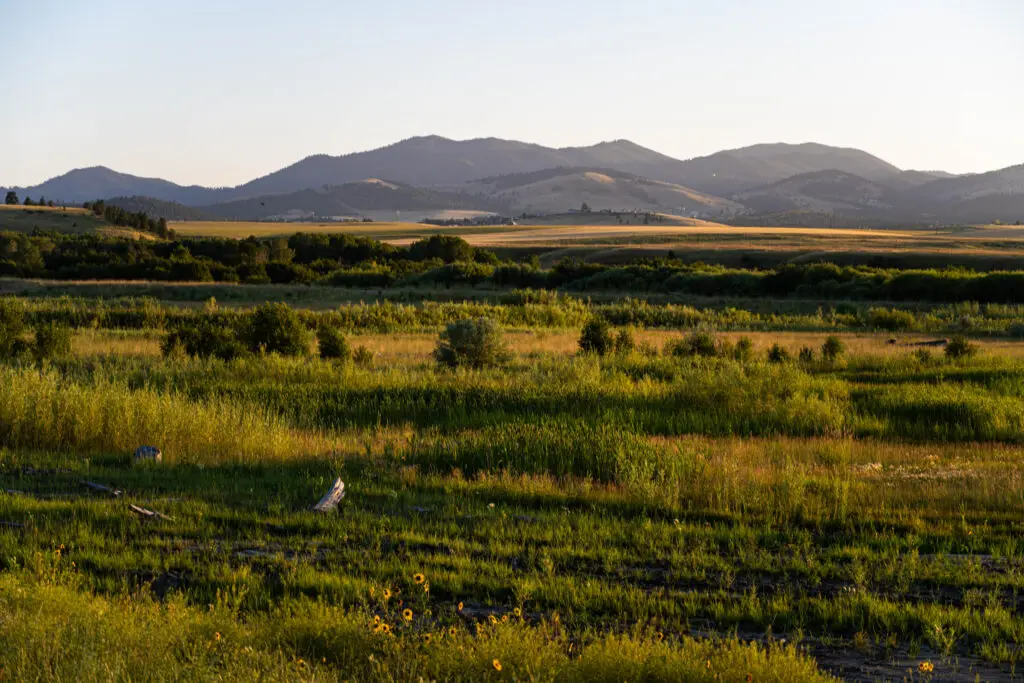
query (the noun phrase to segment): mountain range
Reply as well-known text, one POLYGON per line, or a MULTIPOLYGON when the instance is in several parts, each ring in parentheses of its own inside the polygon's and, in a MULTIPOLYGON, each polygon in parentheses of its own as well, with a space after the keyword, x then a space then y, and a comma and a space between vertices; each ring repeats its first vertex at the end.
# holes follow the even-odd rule
POLYGON ((958 176, 936 171, 904 170, 864 151, 817 144, 761 144, 682 161, 624 140, 560 149, 494 138, 455 141, 433 135, 408 139, 379 149, 340 156, 316 155, 233 188, 209 188, 123 174, 104 167, 77 169, 31 188, 12 188, 20 195, 76 203, 102 198, 160 207, 161 214, 171 218, 232 218, 249 220, 311 218, 369 217, 414 220, 435 214, 468 215, 483 213, 508 215, 562 213, 586 203, 594 211, 657 211, 723 220, 805 213, 838 214, 863 223, 918 223, 1024 221, 1024 165, 975 175, 958 176))

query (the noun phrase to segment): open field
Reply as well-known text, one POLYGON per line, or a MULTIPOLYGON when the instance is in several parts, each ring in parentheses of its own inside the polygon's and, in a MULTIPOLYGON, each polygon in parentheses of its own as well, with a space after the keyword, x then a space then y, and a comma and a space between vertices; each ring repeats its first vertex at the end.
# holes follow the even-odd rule
POLYGON ((495 251, 502 258, 521 259, 536 255, 545 268, 566 257, 606 264, 624 264, 643 258, 663 258, 670 255, 686 262, 707 262, 729 266, 770 268, 789 263, 830 262, 840 264, 931 268, 951 265, 986 270, 1024 268, 1024 230, 1007 226, 991 226, 896 230, 739 227, 707 225, 535 225, 475 227, 439 227, 408 223, 340 223, 308 224, 207 222, 180 222, 171 225, 182 236, 214 236, 231 238, 285 236, 299 232, 319 234, 353 234, 405 246, 432 234, 458 235, 473 245, 495 251))
MULTIPOLYGON (((228 362, 159 355, 165 322, 136 330, 113 329, 111 319, 75 332, 72 354, 41 369, 19 361, 0 366, 0 657, 13 681, 39 670, 84 681, 162 673, 176 679, 261 677, 278 680, 534 679, 539 680, 824 680, 829 674, 856 680, 993 680, 1012 676, 1021 652, 1024 485, 1017 471, 1024 451, 1022 342, 979 339, 980 355, 962 360, 916 354, 925 335, 847 333, 841 359, 766 363, 769 345, 821 347, 823 332, 750 332, 754 355, 748 360, 676 357, 667 349, 679 330, 636 329, 637 350, 603 357, 576 352, 577 329, 536 323, 507 330, 512 357, 501 367, 449 371, 430 357, 438 334, 400 326, 387 333, 348 328, 350 345, 370 349, 370 361, 342 362, 260 355, 228 362), (318 515, 307 510, 338 476, 347 484, 339 514, 318 515), (128 454, 142 442, 162 446, 162 465, 132 465, 128 454), (128 504, 165 514, 165 519, 137 520, 128 504), (86 480, 125 491, 116 498, 83 485, 86 480)), ((32 316, 63 305, 39 299, 32 316)), ((718 339, 736 342, 741 333, 726 331, 718 339)))
POLYGON ((113 228, 108 223, 79 207, 52 207, 32 206, 31 207, 0 205, 0 231, 30 232, 37 229, 76 233, 93 232, 113 228))
POLYGON ((547 290, 428 285, 382 288, 264 284, 40 281, 7 279, 0 289, 0 329, 0 670, 6 679, 323 680, 779 681, 876 680, 1013 680, 1024 644, 1024 478, 1024 305, 1003 303, 855 302, 802 296, 737 298, 611 288, 573 295, 547 290), (499 322, 506 352, 479 367, 440 365, 435 356, 440 334, 450 323, 483 317, 499 322), (580 329, 599 317, 629 339, 605 354, 579 352, 580 329), (309 511, 337 477, 347 494, 332 514, 309 511), (43 356, 39 334, 69 326, 69 349, 43 356), (343 334, 349 355, 325 360, 325 329, 343 334), (143 443, 161 447, 162 463, 133 463, 130 454, 143 443), (288 300, 280 325, 256 304, 288 300), (3 336, 17 318, 26 325, 13 344, 3 336))

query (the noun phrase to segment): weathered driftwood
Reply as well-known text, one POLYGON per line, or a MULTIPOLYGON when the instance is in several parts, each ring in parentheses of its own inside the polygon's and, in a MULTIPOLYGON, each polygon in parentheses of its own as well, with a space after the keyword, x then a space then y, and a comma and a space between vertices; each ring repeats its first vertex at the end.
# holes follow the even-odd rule
POLYGON ((339 477, 334 483, 331 488, 318 503, 311 508, 312 511, 319 512, 329 512, 335 510, 345 494, 344 487, 344 483, 339 477))
POLYGON ((139 462, 150 461, 159 463, 162 462, 162 453, 160 449, 154 446, 148 446, 144 445, 137 448, 134 452, 133 458, 135 462, 139 462))
POLYGON ((4 521, 0 521, 0 528, 22 529, 25 528, 25 525, 20 523, 10 522, 4 521))
POLYGON ((81 483, 85 486, 95 491, 108 494, 116 498, 123 495, 123 491, 109 487, 105 485, 94 482, 83 480, 81 483))
POLYGON ((146 519, 157 519, 172 520, 172 518, 159 512, 149 510, 135 505, 129 504, 129 509, 134 513, 146 519))

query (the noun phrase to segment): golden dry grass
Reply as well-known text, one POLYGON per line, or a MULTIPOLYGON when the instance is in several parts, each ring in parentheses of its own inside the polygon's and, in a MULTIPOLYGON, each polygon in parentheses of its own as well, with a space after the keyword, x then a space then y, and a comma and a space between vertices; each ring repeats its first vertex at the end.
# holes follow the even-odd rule
MULTIPOLYGON (((373 353, 378 364, 383 366, 416 365, 430 361, 438 338, 437 333, 420 333, 356 334, 348 336, 352 347, 364 346, 373 353)), ((107 355, 114 356, 155 357, 160 355, 160 342, 162 335, 158 332, 126 332, 106 330, 81 330, 73 337, 73 352, 80 357, 107 355)), ((521 357, 554 356, 570 356, 578 352, 579 331, 575 330, 530 330, 506 330, 505 338, 514 354, 521 357)), ((863 333, 836 333, 852 355, 891 356, 905 355, 915 348, 910 344, 941 338, 936 336, 863 333), (890 344, 889 339, 895 339, 897 343, 890 344)), ((818 350, 828 335, 822 332, 727 332, 718 335, 733 342, 744 336, 751 338, 756 353, 763 356, 772 345, 779 343, 795 356, 803 345, 818 350)), ((984 354, 1011 357, 1024 357, 1024 342, 1004 339, 974 340, 984 354)), ((634 334, 637 344, 648 344, 660 350, 669 340, 681 338, 686 332, 674 330, 637 330, 634 334)), ((937 348, 932 351, 940 355, 943 349, 937 348)))
POLYGON ((9 211, 38 212, 54 212, 71 214, 76 215, 86 215, 91 213, 80 207, 63 207, 59 205, 53 207, 45 206, 36 206, 10 205, 0 204, 0 211, 9 211))

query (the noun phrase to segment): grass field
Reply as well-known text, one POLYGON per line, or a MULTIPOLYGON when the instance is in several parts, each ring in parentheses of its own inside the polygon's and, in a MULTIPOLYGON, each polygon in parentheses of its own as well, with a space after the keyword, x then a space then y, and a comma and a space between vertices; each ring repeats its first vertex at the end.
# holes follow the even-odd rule
POLYGON ((1024 234, 1019 227, 1003 226, 955 227, 932 230, 902 230, 736 227, 709 225, 535 225, 475 227, 439 227, 408 223, 342 223, 180 222, 171 225, 182 236, 209 236, 233 238, 287 236, 297 232, 354 234, 405 246, 432 234, 456 234, 475 246, 491 249, 501 257, 518 260, 536 255, 546 268, 567 256, 584 261, 614 264, 628 263, 640 258, 673 256, 688 262, 716 263, 732 267, 772 268, 787 263, 827 262, 856 265, 892 265, 905 268, 938 268, 954 266, 987 270, 1024 268, 1024 234))
MULTIPOLYGON (((722 310, 703 322, 723 340, 753 339, 751 359, 680 357, 668 351, 686 330, 638 327, 634 351, 602 356, 578 353, 579 327, 590 313, 569 302, 550 308, 451 303, 400 308, 359 304, 335 310, 352 346, 370 351, 360 363, 325 361, 313 356, 257 356, 227 362, 161 355, 159 345, 175 316, 154 305, 38 298, 25 303, 31 321, 48 314, 78 321, 70 356, 37 366, 29 360, 0 363, 0 666, 6 679, 145 680, 807 680, 997 680, 1014 676, 1023 640, 1024 545, 1019 538, 1024 496, 1019 467, 1024 451, 1024 341, 977 337, 978 356, 949 360, 926 333, 839 332, 846 354, 831 361, 817 352, 829 331, 796 329, 806 312, 772 332, 732 327, 756 314, 722 310), (443 321, 482 312, 506 320, 510 359, 498 368, 448 370, 431 356, 443 321), (308 510, 339 476, 347 488, 338 513, 319 515, 308 510), (140 444, 157 444, 165 454, 159 465, 132 464, 130 454, 140 444), (794 360, 769 364, 767 349, 778 342, 794 360), (147 520, 131 512, 131 504, 165 516, 147 520), (795 360, 802 346, 816 350, 814 359, 795 360), (116 497, 83 481, 122 491, 116 497)), ((976 326, 997 315, 1021 317, 1006 307, 975 313, 976 326)))
POLYGON ((34 230, 52 230, 62 232, 85 232, 106 231, 113 228, 106 221, 79 207, 68 207, 16 206, 0 205, 0 231, 30 232, 34 230))

